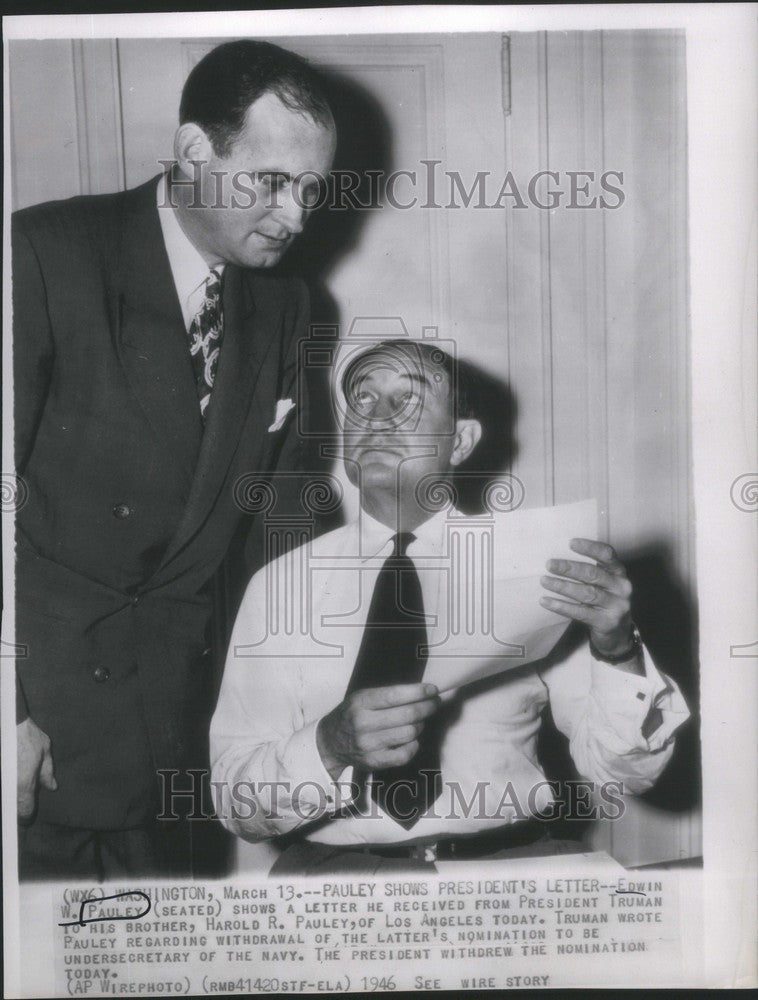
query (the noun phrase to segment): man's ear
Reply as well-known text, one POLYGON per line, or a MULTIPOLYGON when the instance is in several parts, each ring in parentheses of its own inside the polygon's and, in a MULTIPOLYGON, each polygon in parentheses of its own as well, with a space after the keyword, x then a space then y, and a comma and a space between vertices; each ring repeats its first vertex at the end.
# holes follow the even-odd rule
POLYGON ((450 458, 450 464, 457 467, 468 458, 482 437, 482 425, 477 419, 464 419, 456 421, 456 434, 453 451, 450 458))
POLYGON ((180 169, 185 176, 191 179, 195 178, 195 169, 192 162, 208 163, 214 155, 212 144, 203 129, 195 123, 189 122, 179 125, 174 138, 174 157, 180 169))

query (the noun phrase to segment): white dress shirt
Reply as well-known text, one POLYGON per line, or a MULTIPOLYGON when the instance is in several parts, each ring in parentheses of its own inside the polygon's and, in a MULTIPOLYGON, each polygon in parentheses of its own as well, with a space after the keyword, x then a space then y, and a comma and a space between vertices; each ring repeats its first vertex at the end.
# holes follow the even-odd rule
MULTIPOLYGON (((167 174, 163 173, 157 185, 157 202, 159 218, 170 266, 186 329, 188 331, 204 300, 206 282, 210 275, 210 268, 200 253, 184 232, 169 201, 167 187, 167 174)), ((223 274, 225 264, 217 264, 214 268, 219 274, 223 274)))
MULTIPOLYGON (((345 815, 352 769, 333 782, 320 757, 316 740, 316 726, 344 697, 360 645, 376 578, 391 549, 392 530, 362 512, 359 520, 323 536, 262 568, 249 583, 233 630, 218 704, 211 726, 212 777, 218 815, 229 830, 249 840, 261 840, 300 828, 304 838, 327 844, 376 845, 434 839, 479 831, 518 821, 547 808, 553 797, 536 755, 542 711, 549 701, 556 725, 569 739, 570 751, 580 775, 591 782, 622 781, 624 793, 639 793, 651 787, 673 752, 673 732, 690 715, 676 684, 657 671, 643 649, 644 677, 592 659, 586 642, 562 660, 548 656, 538 663, 449 693, 455 718, 444 733, 441 749, 442 795, 409 831, 371 801, 368 815, 345 815), (646 739, 641 729, 652 707, 659 708, 663 721, 646 739), (468 817, 460 806, 460 797, 475 804, 468 817)), ((419 571, 430 643, 441 640, 449 626, 440 587, 446 575, 433 569, 443 553, 447 516, 441 511, 416 529, 407 551, 419 571)), ((496 613, 507 617, 507 608, 497 608, 496 613)), ((462 525, 469 520, 455 512, 462 525)))

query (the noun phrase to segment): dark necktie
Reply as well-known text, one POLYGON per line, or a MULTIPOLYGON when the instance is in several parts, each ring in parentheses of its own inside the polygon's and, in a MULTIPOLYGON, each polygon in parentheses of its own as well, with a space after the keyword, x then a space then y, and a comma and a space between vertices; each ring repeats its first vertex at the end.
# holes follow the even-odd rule
MULTIPOLYGON (((394 552, 385 561, 376 580, 362 641, 346 694, 362 689, 420 682, 428 659, 425 647, 428 642, 420 580, 412 559, 406 555, 406 548, 416 538, 411 532, 402 532, 393 537, 394 552)), ((409 830, 440 793, 439 744, 433 721, 428 720, 419 739, 420 749, 407 765, 374 772, 371 795, 383 810, 409 830)), ((356 775, 356 782, 362 785, 366 775, 356 775)))
POLYGON ((202 420, 205 425, 208 406, 215 379, 223 336, 223 316, 221 304, 221 275, 213 268, 206 282, 204 301, 191 323, 189 331, 190 349, 199 401, 202 420))

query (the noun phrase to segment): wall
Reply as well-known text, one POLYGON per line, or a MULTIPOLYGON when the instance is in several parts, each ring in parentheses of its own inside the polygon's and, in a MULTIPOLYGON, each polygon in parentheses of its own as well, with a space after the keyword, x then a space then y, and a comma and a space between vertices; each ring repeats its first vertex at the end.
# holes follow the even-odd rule
MULTIPOLYGON (((510 378, 519 391, 519 452, 513 466, 534 502, 565 502, 593 494, 600 501, 601 535, 612 541, 627 562, 638 596, 635 614, 658 663, 681 682, 691 703, 697 702, 694 606, 695 581, 688 386, 686 195, 686 122, 683 37, 677 33, 637 31, 514 35, 511 39, 511 113, 507 120, 506 163, 521 187, 539 170, 557 170, 566 191, 565 170, 623 171, 624 205, 605 211, 569 207, 569 196, 556 209, 537 212, 510 208, 506 219, 510 378)), ((624 821, 597 832, 597 842, 628 864, 699 853, 700 819, 697 807, 699 745, 693 725, 677 749, 677 760, 654 795, 630 803, 624 821), (665 799, 678 802, 678 819, 658 808, 665 799)))

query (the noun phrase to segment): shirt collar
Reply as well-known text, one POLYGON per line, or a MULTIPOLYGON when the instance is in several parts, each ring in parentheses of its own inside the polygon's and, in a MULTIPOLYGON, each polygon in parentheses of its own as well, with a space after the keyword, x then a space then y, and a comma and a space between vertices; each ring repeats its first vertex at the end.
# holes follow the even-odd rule
MULTIPOLYGON (((157 202, 159 218, 171 270, 186 326, 190 323, 197 309, 190 307, 190 300, 207 279, 210 272, 209 266, 182 229, 175 212, 167 196, 167 176, 164 172, 158 183, 157 190, 157 202)), ((219 274, 223 273, 224 265, 220 264, 214 268, 219 274)))
MULTIPOLYGON (((374 558, 391 554, 390 541, 396 533, 393 529, 378 521, 361 508, 359 514, 358 527, 361 559, 365 561, 374 558)), ((416 538, 408 547, 408 556, 428 554, 438 549, 447 518, 452 512, 444 509, 437 512, 412 531, 416 538)))

